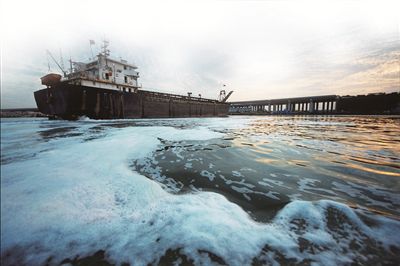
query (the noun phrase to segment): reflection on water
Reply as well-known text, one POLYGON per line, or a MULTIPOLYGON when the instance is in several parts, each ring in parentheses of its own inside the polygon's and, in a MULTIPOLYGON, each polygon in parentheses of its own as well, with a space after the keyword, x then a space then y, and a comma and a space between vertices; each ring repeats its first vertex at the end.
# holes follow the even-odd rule
MULTIPOLYGON (((400 120, 395 117, 345 117, 335 116, 313 117, 275 117, 261 117, 235 118, 244 126, 224 130, 226 138, 205 142, 162 142, 163 147, 157 150, 152 157, 139 160, 134 163, 134 168, 150 178, 157 180, 170 192, 179 192, 205 190, 218 191, 253 214, 255 219, 263 221, 271 217, 269 205, 285 204, 291 200, 299 199, 306 200, 331 199, 365 207, 400 217, 400 134, 400 120)), ((212 127, 218 131, 222 128, 212 127)))

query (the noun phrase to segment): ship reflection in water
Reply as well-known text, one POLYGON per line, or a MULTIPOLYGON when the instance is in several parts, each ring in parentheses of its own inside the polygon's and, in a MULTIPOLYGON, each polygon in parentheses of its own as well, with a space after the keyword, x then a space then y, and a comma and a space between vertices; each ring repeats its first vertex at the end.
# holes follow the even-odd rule
POLYGON ((230 118, 122 120, 101 121, 85 119, 70 122, 39 119, 2 119, 1 138, 1 208, 1 251, 2 265, 57 265, 61 263, 77 265, 92 263, 144 265, 172 264, 219 265, 310 264, 314 263, 327 265, 348 264, 400 264, 400 116, 289 116, 228 117, 230 118))

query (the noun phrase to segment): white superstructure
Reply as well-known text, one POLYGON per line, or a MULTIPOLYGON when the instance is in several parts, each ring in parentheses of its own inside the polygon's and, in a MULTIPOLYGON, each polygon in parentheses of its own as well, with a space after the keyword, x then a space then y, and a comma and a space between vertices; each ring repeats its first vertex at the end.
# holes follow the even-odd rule
POLYGON ((70 71, 66 75, 63 81, 75 84, 92 87, 108 89, 113 89, 121 91, 135 92, 139 87, 138 83, 139 73, 136 66, 127 62, 126 60, 116 60, 109 57, 108 42, 104 41, 101 52, 96 57, 96 59, 87 63, 70 61, 70 71))

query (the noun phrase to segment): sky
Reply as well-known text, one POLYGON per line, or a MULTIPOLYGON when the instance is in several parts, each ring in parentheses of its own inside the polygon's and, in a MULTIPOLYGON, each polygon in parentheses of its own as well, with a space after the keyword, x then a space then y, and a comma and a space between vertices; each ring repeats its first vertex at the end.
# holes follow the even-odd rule
MULTIPOLYGON (((89 40, 95 40, 93 52, 98 53, 102 40, 106 39, 110 42, 111 58, 122 58, 137 65, 143 89, 180 94, 192 93, 215 99, 221 89, 235 91, 229 101, 254 100, 334 94, 347 95, 400 91, 400 28, 400 1, 277 1, 130 1, 118 0, 106 1, 70 0, 66 1, 48 0, 23 1, 18 0, 1 0, 1 108, 35 107, 33 92, 41 88, 40 77, 49 74, 47 48, 59 61, 61 52, 66 67, 70 57, 75 61, 87 61, 91 56, 89 40)), ((51 72, 59 72, 57 66, 50 60, 51 72)))

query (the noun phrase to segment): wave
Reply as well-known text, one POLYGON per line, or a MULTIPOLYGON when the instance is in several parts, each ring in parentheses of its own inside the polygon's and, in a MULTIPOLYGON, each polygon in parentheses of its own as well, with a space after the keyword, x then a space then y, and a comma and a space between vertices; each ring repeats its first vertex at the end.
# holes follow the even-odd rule
MULTIPOLYGON (((141 265, 181 262, 199 265, 220 264, 236 265, 294 263, 334 265, 356 263, 399 263, 400 221, 370 213, 364 210, 351 208, 345 204, 327 200, 311 201, 294 200, 283 207, 270 222, 263 223, 257 222, 244 210, 220 194, 212 192, 195 192, 178 195, 168 193, 156 182, 130 169, 132 161, 149 157, 159 146, 162 140, 176 141, 183 140, 204 141, 225 136, 205 127, 186 129, 153 126, 145 127, 110 128, 103 137, 84 142, 85 136, 52 139, 48 141, 40 141, 29 146, 29 152, 36 155, 2 165, 1 192, 1 255, 2 265, 55 265, 89 259, 104 259, 107 263, 141 265)), ((6 132, 6 139, 14 132, 6 132)))

